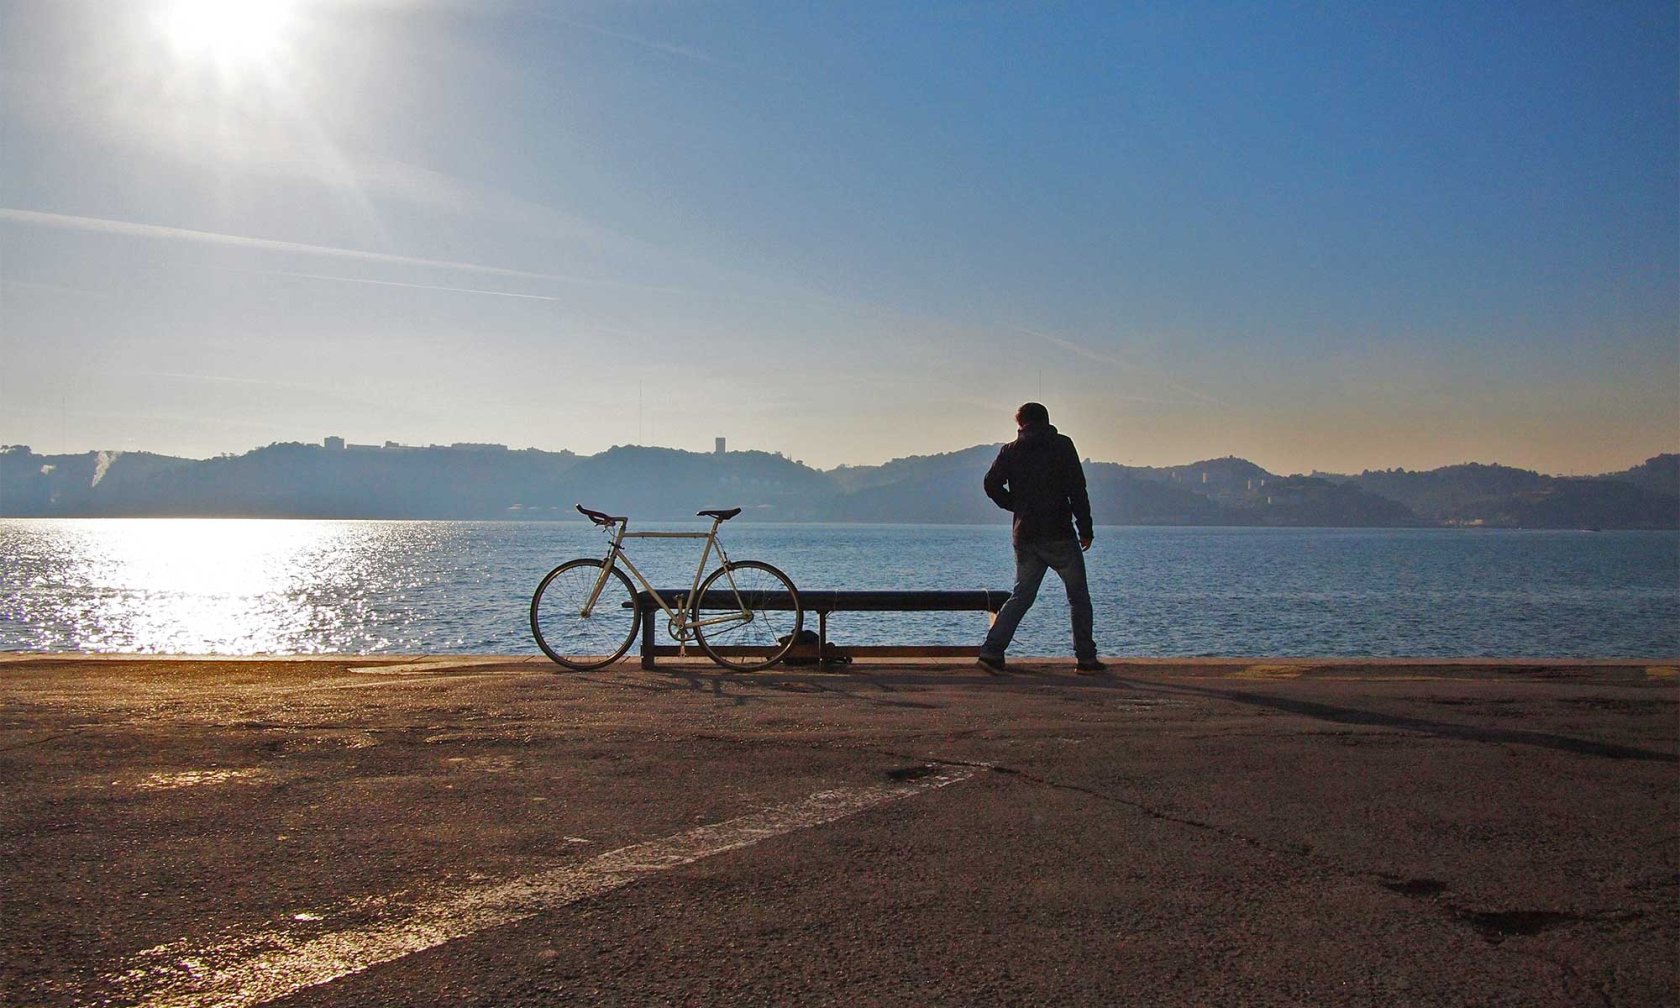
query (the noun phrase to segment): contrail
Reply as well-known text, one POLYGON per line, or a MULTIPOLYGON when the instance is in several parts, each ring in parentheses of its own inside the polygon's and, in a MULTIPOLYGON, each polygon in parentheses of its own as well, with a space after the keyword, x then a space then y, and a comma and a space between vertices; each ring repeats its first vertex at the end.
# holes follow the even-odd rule
MULTIPOLYGON (((1041 339, 1069 352, 1087 359, 1128 369, 1137 372, 1147 372, 1145 368, 1122 356, 1093 349, 1064 338, 1015 325, 1015 330, 1041 339)), ((1223 401, 1155 372, 1151 377, 1174 389, 1201 401, 1222 406, 1226 405, 1223 401)), ((1146 401, 1161 401, 1140 397, 1131 397, 1146 401)))
POLYGON ((10 278, 0 278, 0 286, 10 286, 33 290, 39 290, 100 298, 110 298, 109 292, 45 282, 19 280, 10 278))
POLYGON ((677 45, 655 41, 626 33, 611 30, 543 11, 534 11, 534 16, 626 42, 662 53, 698 62, 731 67, 735 66, 700 51, 677 45))
POLYGON ((516 270, 473 263, 405 256, 396 254, 284 241, 133 222, 0 207, 0 219, 53 228, 142 237, 183 240, 236 247, 297 254, 319 255, 375 262, 448 269, 539 279, 582 280, 578 278, 516 270))
POLYGON ((617 40, 658 53, 761 80, 767 80, 784 85, 801 85, 800 81, 711 55, 706 52, 684 46, 662 42, 580 21, 545 11, 532 11, 535 17, 617 40))
MULTIPOLYGON (((460 261, 435 259, 253 237, 125 221, 0 207, 0 221, 95 233, 187 241, 261 251, 318 256, 357 261, 467 272, 485 275, 702 298, 747 300, 773 304, 804 304, 808 301, 753 295, 727 290, 708 290, 514 269, 460 261)), ((441 287, 436 289, 537 298, 541 296, 441 287)), ((371 283, 377 281, 325 276, 316 278, 371 283)))
POLYGON ((247 270, 234 270, 243 273, 259 273, 263 275, 334 282, 375 285, 434 291, 486 295, 551 302, 559 302, 566 299, 557 297, 495 290, 400 282, 367 278, 334 276, 330 275, 270 270, 255 271, 247 270))
POLYGON ((359 261, 451 270, 517 278, 678 293, 691 293, 675 289, 562 274, 535 272, 460 261, 435 259, 245 236, 126 221, 0 207, 0 220, 60 229, 161 239, 180 240, 264 251, 329 257, 359 261))

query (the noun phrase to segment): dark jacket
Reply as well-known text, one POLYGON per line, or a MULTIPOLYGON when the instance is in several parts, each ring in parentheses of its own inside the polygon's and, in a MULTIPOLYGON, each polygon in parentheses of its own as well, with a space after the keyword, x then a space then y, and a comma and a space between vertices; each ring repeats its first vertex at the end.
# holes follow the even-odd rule
POLYGON ((1093 537, 1093 524, 1085 477, 1074 443, 1050 424, 1023 427, 1015 440, 1003 446, 984 479, 985 492, 1000 508, 1013 512, 1013 540, 1018 543, 1076 539, 1074 526, 1077 522, 1077 538, 1084 539, 1093 537))

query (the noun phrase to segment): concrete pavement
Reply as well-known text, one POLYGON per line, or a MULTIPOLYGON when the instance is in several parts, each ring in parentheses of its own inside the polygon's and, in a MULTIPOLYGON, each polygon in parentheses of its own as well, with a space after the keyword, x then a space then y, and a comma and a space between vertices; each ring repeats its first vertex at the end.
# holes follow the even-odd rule
POLYGON ((1068 663, 1028 662, 1008 677, 934 661, 732 675, 703 664, 569 674, 526 658, 354 658, 227 661, 25 656, 0 661, 0 1005, 841 1004, 1649 1005, 1676 1001, 1680 905, 1677 749, 1680 685, 1672 663, 1197 660, 1116 662, 1107 676, 1076 677, 1068 663))

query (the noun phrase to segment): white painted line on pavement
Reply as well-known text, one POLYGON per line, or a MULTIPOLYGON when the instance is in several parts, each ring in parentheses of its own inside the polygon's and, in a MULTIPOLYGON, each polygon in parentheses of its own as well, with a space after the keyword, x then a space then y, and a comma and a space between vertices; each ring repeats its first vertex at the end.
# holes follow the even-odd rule
MULTIPOLYGON (((357 910, 372 908, 384 917, 364 926, 306 936, 282 922, 263 932, 229 934, 212 941, 180 940, 138 953, 125 970, 107 978, 101 987, 116 987, 118 999, 148 1008, 231 1008, 260 1004, 491 928, 515 923, 625 886, 643 877, 800 830, 840 820, 879 805, 966 780, 978 772, 975 767, 947 765, 918 778, 864 787, 821 791, 799 801, 605 853, 593 859, 495 883, 452 889, 423 904, 384 911, 391 899, 363 900, 357 910)), ((308 923, 331 915, 312 913, 292 916, 290 924, 308 923)))

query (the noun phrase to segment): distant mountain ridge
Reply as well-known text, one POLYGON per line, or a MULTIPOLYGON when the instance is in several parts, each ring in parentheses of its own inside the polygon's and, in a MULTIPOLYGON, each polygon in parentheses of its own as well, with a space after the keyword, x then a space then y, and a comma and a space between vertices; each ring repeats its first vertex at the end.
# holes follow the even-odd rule
MULTIPOLYGON (((998 444, 824 472, 768 452, 698 453, 657 447, 619 446, 591 456, 487 445, 347 447, 340 442, 328 446, 280 442, 239 455, 198 461, 133 451, 41 456, 22 445, 0 449, 0 516, 210 516, 429 519, 576 519, 574 503, 648 520, 683 520, 705 507, 740 506, 754 520, 907 523, 1004 523, 1009 518, 985 497, 979 486, 998 444)), ((1680 528, 1680 454, 1662 454, 1621 472, 1589 477, 1556 477, 1504 466, 1473 463, 1417 472, 1398 469, 1342 474, 1277 475, 1245 459, 1228 457, 1166 467, 1134 467, 1105 462, 1086 462, 1094 515, 1099 524, 1379 527, 1456 526, 1551 528, 1680 528)))
POLYGON ((1590 477, 1556 477, 1499 465, 1465 464, 1424 472, 1400 470, 1368 471, 1354 477, 1330 478, 1401 503, 1429 524, 1545 528, 1673 528, 1680 524, 1680 499, 1675 477, 1680 455, 1665 454, 1623 472, 1590 477))

